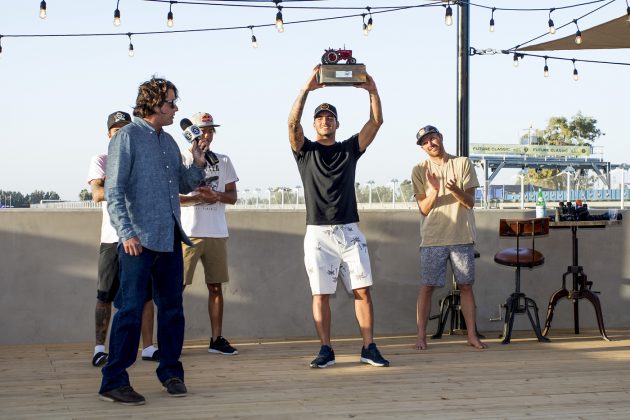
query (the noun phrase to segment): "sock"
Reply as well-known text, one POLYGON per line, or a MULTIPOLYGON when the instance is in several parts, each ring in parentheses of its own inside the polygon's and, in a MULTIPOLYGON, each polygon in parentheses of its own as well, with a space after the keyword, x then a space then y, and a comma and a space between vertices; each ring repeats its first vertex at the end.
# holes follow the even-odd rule
POLYGON ((100 352, 105 352, 105 346, 103 345, 96 345, 94 349, 94 355, 95 355, 100 352))
POLYGON ((152 345, 150 345, 142 350, 142 357, 152 357, 154 353, 157 349, 152 345))

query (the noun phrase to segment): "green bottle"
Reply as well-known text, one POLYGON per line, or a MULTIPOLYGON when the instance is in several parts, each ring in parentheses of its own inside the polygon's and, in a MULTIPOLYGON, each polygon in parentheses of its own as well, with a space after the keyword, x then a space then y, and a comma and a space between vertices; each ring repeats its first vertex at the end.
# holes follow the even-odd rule
POLYGON ((536 202, 536 218, 542 218, 546 217, 546 204, 543 193, 541 188, 538 189, 538 190, 536 202))

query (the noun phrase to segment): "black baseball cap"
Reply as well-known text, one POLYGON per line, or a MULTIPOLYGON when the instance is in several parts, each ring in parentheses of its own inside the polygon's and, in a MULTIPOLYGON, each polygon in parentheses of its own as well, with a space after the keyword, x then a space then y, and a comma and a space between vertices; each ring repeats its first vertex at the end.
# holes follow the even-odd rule
POLYGON ((417 145, 421 145, 422 138, 426 135, 434 133, 439 134, 441 134, 438 129, 434 126, 430 125, 426 125, 420 129, 416 135, 417 143, 417 145))
POLYGON ((116 111, 109 115, 107 121, 107 127, 109 131, 114 125, 115 125, 121 122, 129 123, 132 121, 131 116, 127 112, 121 111, 116 111))
POLYGON ((315 109, 314 114, 314 118, 317 118, 318 114, 324 111, 327 111, 333 114, 336 119, 338 119, 336 107, 330 104, 326 103, 322 103, 315 109))

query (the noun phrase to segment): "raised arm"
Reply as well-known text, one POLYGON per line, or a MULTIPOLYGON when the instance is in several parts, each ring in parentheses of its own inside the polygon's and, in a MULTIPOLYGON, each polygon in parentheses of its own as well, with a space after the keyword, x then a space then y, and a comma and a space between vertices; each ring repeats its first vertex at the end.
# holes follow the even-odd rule
POLYGON ((293 105, 288 119, 289 139, 293 152, 299 152, 303 146, 304 142, 304 133, 303 128, 300 122, 307 96, 310 91, 324 87, 324 85, 317 82, 317 74, 321 65, 317 65, 307 81, 300 91, 293 105))
POLYGON ((368 146, 372 143, 380 127, 383 123, 382 109, 380 99, 377 88, 373 79, 368 73, 367 76, 367 82, 356 86, 355 87, 367 90, 369 94, 370 104, 370 116, 368 122, 364 125, 359 134, 359 147, 362 152, 366 150, 368 146))

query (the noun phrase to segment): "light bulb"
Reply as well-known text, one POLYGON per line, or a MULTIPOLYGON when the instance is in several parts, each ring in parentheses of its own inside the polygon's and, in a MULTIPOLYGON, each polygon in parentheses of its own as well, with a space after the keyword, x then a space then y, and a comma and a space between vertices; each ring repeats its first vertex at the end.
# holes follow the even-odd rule
POLYGON ((453 21, 452 18, 452 9, 450 5, 451 4, 449 4, 446 9, 445 16, 445 23, 447 26, 451 26, 453 21))
POLYGON ((373 20, 371 16, 368 20, 367 27, 368 31, 371 31, 373 26, 373 20))
POLYGON ((489 30, 490 32, 494 32, 495 30, 495 23, 493 18, 491 18, 490 23, 489 30))
POLYGON ((545 64, 544 69, 544 77, 548 77, 549 75, 549 70, 547 64, 545 64))
POLYGON ((518 55, 515 53, 513 57, 513 65, 514 67, 518 67, 519 66, 519 62, 518 55))
POLYGON ((577 30, 575 37, 575 43, 579 45, 580 44, 582 43, 582 39, 581 32, 580 30, 577 30))
POLYGON ((132 43, 129 44, 128 55, 130 57, 134 57, 135 53, 134 48, 132 43))
POLYGON ((278 32, 280 33, 284 32, 284 27, 282 15, 281 11, 278 11, 277 15, 276 16, 276 27, 278 32))
POLYGON ((252 35, 251 40, 252 46, 253 48, 257 48, 258 47, 257 40, 255 36, 256 35, 252 35))
POLYGON ((550 18, 548 22, 549 28, 549 33, 551 34, 555 34, 556 32, 556 31, 553 20, 551 19, 550 18))
POLYGON ((40 4, 39 16, 41 19, 45 19, 47 16, 47 12, 46 10, 47 8, 45 0, 42 0, 40 4))
POLYGON ((114 26, 120 26, 121 22, 121 15, 119 9, 117 8, 114 13, 114 18, 113 22, 114 26))
POLYGON ((173 15, 172 11, 169 11, 167 17, 167 26, 170 28, 174 26, 173 15))
POLYGON ((578 81, 579 79, 578 70, 575 68, 574 67, 573 74, 573 79, 574 81, 578 81))
POLYGON ((367 25, 368 24, 363 23, 363 32, 364 36, 367 36, 369 31, 367 25))

